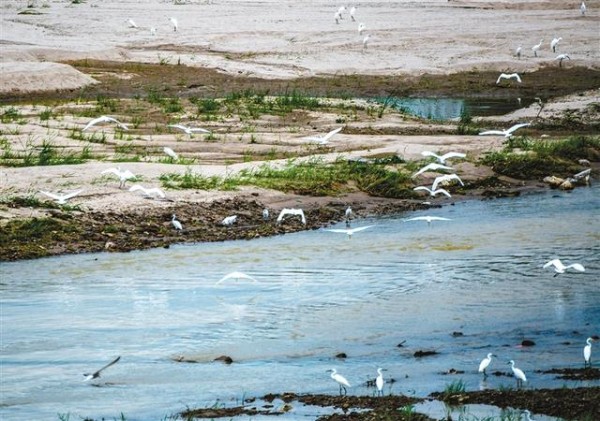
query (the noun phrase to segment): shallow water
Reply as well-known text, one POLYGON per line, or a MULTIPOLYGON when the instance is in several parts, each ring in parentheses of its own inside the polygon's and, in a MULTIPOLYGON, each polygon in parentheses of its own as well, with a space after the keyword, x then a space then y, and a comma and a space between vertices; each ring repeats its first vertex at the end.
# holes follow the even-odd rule
MULTIPOLYGON (((506 363, 511 358, 528 374, 527 388, 596 385, 600 382, 572 382, 535 372, 554 367, 582 367, 582 350, 586 337, 600 332, 600 222, 600 189, 596 186, 567 193, 550 191, 517 198, 488 201, 471 201, 418 213, 453 218, 441 223, 403 222, 406 215, 357 221, 354 225, 375 225, 347 240, 346 236, 321 230, 247 241, 175 246, 171 248, 121 254, 90 254, 2 264, 2 374, 0 415, 3 420, 58 419, 58 413, 74 417, 113 418, 123 412, 129 420, 159 419, 190 407, 239 404, 243 398, 287 391, 302 393, 338 393, 326 370, 335 367, 351 381, 350 394, 374 394, 364 383, 375 376, 377 366, 387 368, 386 377, 397 380, 385 392, 424 396, 460 378, 469 390, 514 386, 513 378, 490 376, 484 382, 475 369, 488 351, 498 355, 489 368, 509 373, 506 363), (541 264, 554 257, 585 264, 586 273, 567 273, 556 277, 541 264), (94 371, 119 354, 123 358, 94 383, 84 383, 82 373, 94 371), (253 275, 259 283, 233 280, 214 285, 224 274, 237 270, 253 275), (439 351, 437 356, 416 359, 411 355, 419 349, 439 351), (225 353, 237 362, 229 366, 210 361, 225 353), (196 364, 173 362, 170 358, 181 355, 200 361, 196 364), (525 338, 536 341, 535 348, 516 347, 525 338), (450 368, 466 371, 459 375, 441 375, 450 368), (333 358, 340 351, 349 355, 345 361, 333 358), (457 330, 465 336, 452 337, 457 330)), ((319 409, 304 408, 293 411, 284 418, 315 415, 319 409)))

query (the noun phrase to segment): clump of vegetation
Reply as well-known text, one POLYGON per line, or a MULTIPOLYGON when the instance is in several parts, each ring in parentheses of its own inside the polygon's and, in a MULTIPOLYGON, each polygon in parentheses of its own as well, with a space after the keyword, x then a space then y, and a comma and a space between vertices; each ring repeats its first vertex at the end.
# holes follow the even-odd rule
POLYGON ((77 152, 73 151, 67 152, 56 147, 49 140, 44 140, 41 145, 37 146, 29 144, 25 151, 19 152, 13 151, 10 146, 4 147, 0 160, 0 164, 11 167, 39 166, 54 165, 59 165, 78 164, 83 163, 93 158, 90 147, 86 146, 77 152))
POLYGON ((600 137, 575 136, 561 140, 535 140, 525 137, 514 137, 509 139, 502 151, 488 153, 481 160, 482 164, 489 166, 497 173, 521 179, 542 178, 549 175, 564 176, 572 175, 581 170, 581 166, 576 162, 580 159, 597 160, 600 156, 600 137))

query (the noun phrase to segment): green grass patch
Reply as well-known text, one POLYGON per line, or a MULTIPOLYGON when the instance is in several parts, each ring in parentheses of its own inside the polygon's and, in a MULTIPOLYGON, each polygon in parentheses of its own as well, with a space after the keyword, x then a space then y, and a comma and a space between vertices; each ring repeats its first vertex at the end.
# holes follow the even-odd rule
POLYGON ((28 146, 24 152, 15 152, 9 147, 4 148, 0 157, 0 165, 11 167, 41 166, 56 165, 63 165, 80 164, 88 161, 94 158, 91 152, 91 148, 88 146, 83 147, 80 151, 66 151, 53 145, 51 142, 44 140, 40 146, 28 146))

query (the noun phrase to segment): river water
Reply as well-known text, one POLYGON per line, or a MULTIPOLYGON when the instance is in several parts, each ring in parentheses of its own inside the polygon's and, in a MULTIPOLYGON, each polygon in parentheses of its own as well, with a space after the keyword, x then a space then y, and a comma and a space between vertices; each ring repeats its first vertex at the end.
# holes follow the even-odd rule
MULTIPOLYGON (((489 369, 510 372, 506 362, 511 359, 528 374, 527 388, 598 385, 598 382, 569 382, 536 371, 557 367, 582 367, 582 350, 586 337, 600 333, 600 190, 597 186, 569 192, 548 191, 509 199, 463 202, 424 212, 356 221, 353 226, 374 225, 349 239, 344 235, 318 230, 247 241, 189 245, 139 252, 77 255, 1 264, 1 392, 0 415, 1 420, 58 420, 58 413, 72 417, 119 418, 122 412, 128 420, 159 420, 188 408, 239 404, 244 398, 285 391, 336 394, 339 390, 325 370, 336 367, 351 383, 350 394, 374 394, 364 383, 375 377, 377 367, 386 368, 385 376, 397 381, 386 386, 386 392, 423 396, 459 379, 465 382, 467 389, 515 387, 514 378, 490 375, 485 382, 477 372, 478 363, 489 351, 498 355, 489 369), (566 262, 582 262, 586 273, 569 272, 556 277, 541 265, 555 256, 566 262), (83 373, 93 372, 118 355, 122 359, 93 382, 83 382, 83 373), (452 219, 427 225, 423 222, 405 222, 403 218, 428 214, 452 219), (259 281, 231 280, 216 284, 223 274, 241 270, 259 281), (226 365, 211 360, 223 354, 233 357, 235 364, 226 365), (422 358, 412 357, 416 350, 436 350, 439 354, 422 358), (516 347, 525 338, 537 342, 533 348, 516 347), (173 362, 179 356, 196 360, 195 364, 173 362), (441 375, 451 368, 466 371, 459 375, 441 375), (344 360, 334 358, 340 351, 349 356, 344 360)), ((318 409, 298 408, 283 418, 313 418, 318 409)))

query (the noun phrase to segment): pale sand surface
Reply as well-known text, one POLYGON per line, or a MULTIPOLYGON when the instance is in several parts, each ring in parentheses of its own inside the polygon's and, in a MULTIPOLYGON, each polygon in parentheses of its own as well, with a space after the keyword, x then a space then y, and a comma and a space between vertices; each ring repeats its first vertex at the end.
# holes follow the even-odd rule
MULTIPOLYGON (((4 0, 0 5, 0 61, 4 63, 0 75, 0 90, 36 90, 40 85, 35 76, 42 77, 48 90, 65 88, 61 74, 50 62, 84 58, 154 62, 162 60, 217 69, 235 74, 260 76, 266 78, 287 78, 340 73, 409 75, 492 69, 503 71, 532 70, 554 62, 555 55, 548 46, 552 37, 562 37, 558 52, 568 52, 572 60, 564 65, 598 67, 600 63, 600 0, 587 0, 588 16, 580 17, 578 1, 549 0, 479 1, 385 1, 365 0, 348 6, 357 5, 356 22, 351 21, 347 12, 338 25, 333 18, 339 4, 328 0, 301 1, 281 0, 244 1, 240 0, 194 0, 175 2, 160 0, 88 0, 80 4, 73 4, 69 1, 31 0, 36 7, 27 9, 25 0, 4 0), (362 39, 357 30, 358 22, 364 23, 371 38, 367 50, 363 50, 362 39), (534 57, 530 48, 544 38, 538 57, 534 57), (523 57, 518 61, 513 55, 518 45, 523 45, 523 57), (168 18, 176 17, 180 31, 174 32, 168 18), (34 69, 30 62, 47 62, 47 73, 39 63, 34 69), (127 21, 131 17, 139 28, 129 28, 127 21), (41 14, 18 14, 25 10, 41 14), (150 27, 156 27, 156 36, 151 34, 150 27)), ((90 83, 89 78, 81 76, 80 85, 90 83)), ((64 73, 73 81, 73 70, 64 73)))

